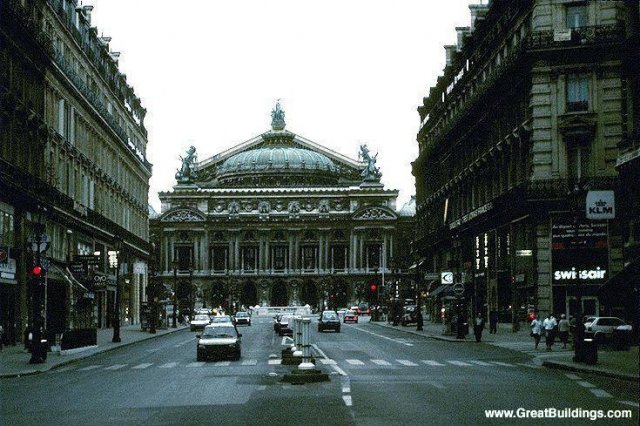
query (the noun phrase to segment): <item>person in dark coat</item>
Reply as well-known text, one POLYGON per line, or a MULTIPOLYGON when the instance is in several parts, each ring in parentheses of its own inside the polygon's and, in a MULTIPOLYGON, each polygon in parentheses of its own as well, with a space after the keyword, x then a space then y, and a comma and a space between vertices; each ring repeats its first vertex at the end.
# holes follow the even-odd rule
POLYGON ((496 334, 497 332, 498 315, 497 311, 492 310, 490 313, 490 334, 496 334))
POLYGON ((479 311, 474 321, 474 333, 476 340, 476 342, 480 342, 482 337, 482 330, 483 332, 485 322, 480 312, 479 311))

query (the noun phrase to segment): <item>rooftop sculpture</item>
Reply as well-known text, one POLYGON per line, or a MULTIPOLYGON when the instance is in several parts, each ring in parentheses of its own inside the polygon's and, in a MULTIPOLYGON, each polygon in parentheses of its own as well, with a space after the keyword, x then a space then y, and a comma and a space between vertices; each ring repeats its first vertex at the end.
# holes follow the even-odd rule
POLYGON ((271 111, 272 122, 271 124, 272 130, 280 131, 284 129, 286 125, 285 120, 285 112, 281 108, 280 104, 278 99, 275 108, 271 111))
POLYGON ((178 184, 188 184, 193 183, 196 177, 195 165, 197 160, 196 148, 194 146, 190 146, 186 153, 185 157, 180 157, 182 164, 181 168, 177 172, 175 176, 178 184))
POLYGON ((370 155, 368 149, 366 145, 360 145, 359 159, 367 163, 366 167, 361 173, 364 182, 379 182, 382 174, 377 166, 376 168, 376 161, 378 153, 372 157, 370 155))

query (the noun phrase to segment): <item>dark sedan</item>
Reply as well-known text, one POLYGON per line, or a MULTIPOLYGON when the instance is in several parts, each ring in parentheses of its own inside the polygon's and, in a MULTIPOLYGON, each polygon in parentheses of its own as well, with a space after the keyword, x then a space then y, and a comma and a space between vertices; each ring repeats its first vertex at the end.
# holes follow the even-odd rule
POLYGON ((323 311, 319 319, 318 326, 318 331, 321 332, 325 330, 333 330, 339 333, 341 324, 339 317, 335 311, 323 311))
POLYGON ((241 336, 232 324, 219 323, 206 326, 202 335, 197 335, 197 361, 203 361, 213 358, 230 358, 235 360, 239 360, 241 356, 241 336))

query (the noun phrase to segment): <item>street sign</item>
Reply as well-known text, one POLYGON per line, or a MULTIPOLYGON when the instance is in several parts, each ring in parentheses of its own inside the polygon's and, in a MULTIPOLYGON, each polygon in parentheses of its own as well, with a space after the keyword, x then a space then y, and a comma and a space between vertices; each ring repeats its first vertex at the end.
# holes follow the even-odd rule
POLYGON ((424 274, 425 281, 426 280, 436 280, 439 278, 439 274, 436 272, 428 272, 424 274))
POLYGON ((453 285, 453 291, 456 296, 462 296, 464 293, 464 284, 460 283, 457 283, 453 285))
POLYGON ((86 262, 88 266, 89 265, 100 265, 100 256, 92 255, 74 255, 74 261, 77 262, 86 262))
POLYGON ((453 284, 453 272, 449 271, 445 271, 447 272, 441 272, 440 275, 441 278, 440 283, 443 284, 453 284))

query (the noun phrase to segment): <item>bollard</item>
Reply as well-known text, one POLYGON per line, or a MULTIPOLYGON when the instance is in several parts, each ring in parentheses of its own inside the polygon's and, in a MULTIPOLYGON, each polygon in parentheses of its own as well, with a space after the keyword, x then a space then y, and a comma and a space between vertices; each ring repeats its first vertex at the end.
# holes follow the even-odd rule
POLYGON ((293 331, 294 335, 294 343, 292 348, 293 352, 293 356, 298 357, 303 356, 302 346, 302 342, 303 328, 302 321, 303 321, 301 317, 295 317, 294 322, 294 327, 293 331))
POLYGON ((311 360, 311 355, 310 332, 310 324, 311 320, 308 318, 304 318, 301 320, 302 326, 302 361, 297 368, 300 370, 310 370, 315 367, 311 360))

